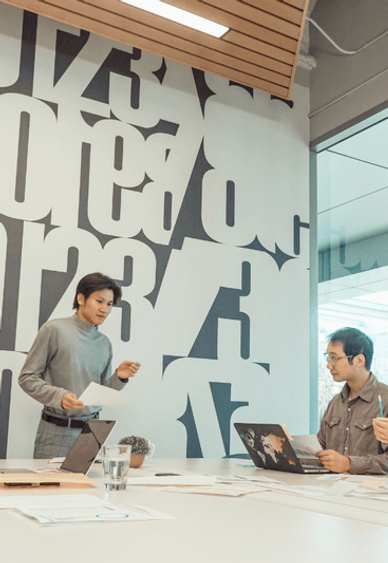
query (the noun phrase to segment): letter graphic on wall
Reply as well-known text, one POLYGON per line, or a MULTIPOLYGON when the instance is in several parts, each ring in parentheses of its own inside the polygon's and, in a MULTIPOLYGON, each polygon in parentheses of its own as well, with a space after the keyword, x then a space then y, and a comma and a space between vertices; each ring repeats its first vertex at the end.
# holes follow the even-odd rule
POLYGON ((0 265, 1 349, 17 356, 17 361, 4 358, 1 374, 0 417, 0 456, 29 457, 40 407, 28 427, 25 442, 19 447, 12 428, 24 400, 16 389, 19 366, 41 325, 50 319, 70 316, 77 281, 85 274, 100 270, 121 283, 124 297, 101 328, 113 343, 115 368, 125 358, 142 362, 141 371, 123 392, 132 394, 131 403, 119 412, 104 409, 103 415, 118 417, 117 435, 139 434, 155 442, 159 456, 222 457, 243 452, 232 422, 258 419, 287 422, 291 371, 296 370, 292 385, 299 402, 294 418, 299 429, 308 418, 308 404, 304 404, 308 364, 295 365, 297 342, 308 337, 308 148, 301 139, 307 130, 307 96, 291 112, 285 104, 271 105, 268 95, 136 49, 3 4, 0 8, 0 265))

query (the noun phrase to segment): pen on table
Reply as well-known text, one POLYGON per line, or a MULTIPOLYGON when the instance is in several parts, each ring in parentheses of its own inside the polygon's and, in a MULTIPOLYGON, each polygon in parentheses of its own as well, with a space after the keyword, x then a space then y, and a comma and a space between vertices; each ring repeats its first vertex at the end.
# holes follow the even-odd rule
POLYGON ((378 395, 379 405, 380 410, 380 414, 381 418, 384 418, 382 403, 381 397, 382 396, 378 395))

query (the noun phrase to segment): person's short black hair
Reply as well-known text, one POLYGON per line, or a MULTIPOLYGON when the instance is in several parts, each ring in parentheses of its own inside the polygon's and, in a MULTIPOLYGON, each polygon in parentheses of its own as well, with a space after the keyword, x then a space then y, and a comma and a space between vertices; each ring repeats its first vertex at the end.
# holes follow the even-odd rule
POLYGON ((81 279, 78 283, 73 304, 73 308, 78 310, 79 306, 77 298, 78 294, 83 294, 86 301, 90 295, 96 291, 107 289, 112 290, 114 295, 114 306, 118 303, 121 298, 122 294, 121 288, 116 283, 113 279, 99 272, 88 274, 81 279))
POLYGON ((343 344, 344 352, 346 356, 354 357, 359 354, 363 354, 365 358, 365 366, 367 370, 370 370, 373 356, 373 343, 370 337, 358 329, 349 327, 345 327, 338 330, 329 335, 329 342, 333 343, 340 342, 343 344))

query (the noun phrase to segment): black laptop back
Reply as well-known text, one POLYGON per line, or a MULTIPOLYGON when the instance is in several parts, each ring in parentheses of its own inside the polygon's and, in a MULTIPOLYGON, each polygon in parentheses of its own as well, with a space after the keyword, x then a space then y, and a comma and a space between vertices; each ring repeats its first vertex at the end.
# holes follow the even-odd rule
POLYGON ((254 464, 258 467, 295 473, 328 473, 323 467, 307 467, 302 465, 291 445, 281 425, 277 424, 263 424, 235 423, 234 425, 254 464))
POLYGON ((81 432, 62 464, 59 470, 74 473, 82 473, 86 475, 94 461, 98 455, 102 446, 110 433, 116 424, 116 421, 98 420, 91 419, 87 422, 81 432))

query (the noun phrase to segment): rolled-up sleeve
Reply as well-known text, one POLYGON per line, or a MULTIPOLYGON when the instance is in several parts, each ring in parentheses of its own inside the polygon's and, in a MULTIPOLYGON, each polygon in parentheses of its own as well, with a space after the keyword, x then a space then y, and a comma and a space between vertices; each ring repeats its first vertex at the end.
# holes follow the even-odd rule
POLYGON ((108 362, 106 366, 101 375, 101 384, 108 387, 116 390, 120 390, 124 388, 127 384, 127 380, 123 381, 119 378, 116 371, 111 375, 112 351, 111 349, 110 357, 108 362))
POLYGON ((356 456, 348 456, 351 462, 349 473, 354 474, 388 474, 388 450, 383 453, 378 455, 356 456))

